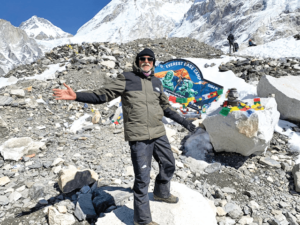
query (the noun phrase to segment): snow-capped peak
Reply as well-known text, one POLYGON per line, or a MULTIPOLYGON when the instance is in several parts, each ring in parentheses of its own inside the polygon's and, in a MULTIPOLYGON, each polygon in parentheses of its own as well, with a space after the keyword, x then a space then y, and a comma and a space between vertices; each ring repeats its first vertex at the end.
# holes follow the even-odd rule
POLYGON ((72 37, 72 35, 63 31, 63 30, 54 25, 49 21, 43 18, 40 18, 36 16, 32 16, 30 19, 22 23, 19 27, 19 28, 23 30, 27 33, 29 37, 40 40, 50 40, 57 39, 61 38, 72 37))
POLYGON ((169 32, 178 24, 180 23, 185 13, 187 12, 194 1, 192 0, 138 0, 140 1, 132 0, 113 0, 105 7, 92 19, 85 24, 80 28, 75 36, 76 39, 83 39, 86 41, 102 41, 121 42, 125 42, 140 38, 160 38, 168 36, 169 32))

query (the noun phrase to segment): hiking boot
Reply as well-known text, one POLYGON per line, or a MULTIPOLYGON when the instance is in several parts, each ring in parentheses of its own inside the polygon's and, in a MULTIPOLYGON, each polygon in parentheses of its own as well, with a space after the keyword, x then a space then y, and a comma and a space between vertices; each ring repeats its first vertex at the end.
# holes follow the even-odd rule
POLYGON ((170 197, 166 198, 162 198, 155 196, 157 195, 152 195, 154 196, 154 200, 159 201, 165 202, 168 203, 177 203, 179 200, 179 198, 171 194, 170 197))
MULTIPOLYGON (((147 224, 144 225, 160 225, 158 223, 151 221, 153 222, 151 222, 147 224)), ((138 223, 134 221, 134 225, 142 225, 138 223)))

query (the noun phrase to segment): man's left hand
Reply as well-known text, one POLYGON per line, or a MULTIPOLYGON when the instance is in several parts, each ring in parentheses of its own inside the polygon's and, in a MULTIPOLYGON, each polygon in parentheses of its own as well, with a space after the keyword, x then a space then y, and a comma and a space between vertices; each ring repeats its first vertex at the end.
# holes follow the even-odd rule
POLYGON ((188 120, 184 120, 182 124, 183 128, 184 127, 191 132, 195 131, 196 127, 192 122, 188 120))

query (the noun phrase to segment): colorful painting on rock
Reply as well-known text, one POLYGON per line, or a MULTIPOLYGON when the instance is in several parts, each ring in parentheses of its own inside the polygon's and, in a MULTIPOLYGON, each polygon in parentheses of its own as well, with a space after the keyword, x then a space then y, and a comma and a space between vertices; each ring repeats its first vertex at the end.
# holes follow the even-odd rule
POLYGON ((169 96, 169 100, 175 102, 181 103, 185 107, 189 107, 196 110, 201 113, 205 113, 207 108, 210 106, 213 101, 217 101, 219 97, 223 92, 223 87, 219 85, 204 79, 202 73, 198 67, 190 61, 181 59, 175 59, 159 64, 155 69, 155 76, 160 79, 162 83, 164 88, 164 92, 169 96))

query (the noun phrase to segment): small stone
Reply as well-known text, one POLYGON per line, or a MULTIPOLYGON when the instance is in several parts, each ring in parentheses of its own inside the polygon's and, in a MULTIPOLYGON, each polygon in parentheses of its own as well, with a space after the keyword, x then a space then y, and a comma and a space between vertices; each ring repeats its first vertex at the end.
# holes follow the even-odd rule
POLYGON ((67 207, 63 205, 60 205, 56 206, 56 207, 59 212, 64 214, 67 213, 67 207))
POLYGON ((253 200, 248 203, 248 208, 249 206, 252 210, 253 211, 261 209, 259 208, 261 207, 257 204, 259 203, 257 203, 253 200))
POLYGON ((44 197, 45 193, 44 194, 44 189, 45 187, 41 184, 36 183, 30 188, 29 192, 29 196, 32 197, 30 198, 36 200, 42 197, 44 197))
POLYGON ((5 176, 6 177, 1 177, 0 180, 0 186, 3 186, 10 182, 10 181, 9 177, 5 176))
POLYGON ((134 177, 134 171, 133 166, 130 166, 126 167, 126 172, 125 176, 130 177, 134 177))
POLYGON ((51 165, 51 166, 55 166, 59 164, 60 163, 64 162, 64 160, 60 158, 56 158, 51 165))
POLYGON ((223 208, 224 207, 216 207, 217 212, 217 216, 225 216, 227 214, 223 208))
POLYGON ((184 164, 181 162, 176 160, 175 162, 177 167, 180 168, 184 168, 184 164))
POLYGON ((205 169, 204 171, 207 173, 213 173, 219 171, 221 168, 221 164, 219 163, 215 163, 208 165, 205 169))
POLYGON ((80 191, 83 195, 84 194, 88 193, 91 189, 88 185, 85 186, 80 189, 80 191))
POLYGON ((269 167, 281 168, 281 166, 280 162, 277 161, 272 159, 269 157, 262 157, 259 162, 264 165, 271 166, 269 167))
POLYGON ((235 194, 236 192, 236 190, 232 188, 227 187, 223 187, 225 188, 222 188, 222 192, 231 194, 235 194))
POLYGON ((246 216, 245 216, 241 217, 241 218, 238 222, 240 223, 238 224, 245 225, 252 224, 253 222, 253 218, 246 216))
POLYGON ((1 206, 9 204, 9 199, 5 196, 0 196, 0 205, 3 205, 1 206))
POLYGON ((42 199, 37 202, 41 205, 47 205, 48 203, 48 201, 44 199, 42 199))
POLYGON ((14 202, 18 200, 22 197, 22 196, 23 195, 18 192, 12 192, 9 197, 10 202, 14 202))
POLYGON ((73 225, 76 221, 73 215, 69 214, 62 214, 58 212, 55 208, 56 207, 50 206, 48 209, 48 215, 49 225, 73 225))

